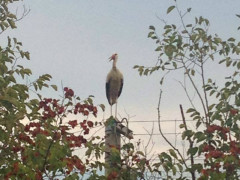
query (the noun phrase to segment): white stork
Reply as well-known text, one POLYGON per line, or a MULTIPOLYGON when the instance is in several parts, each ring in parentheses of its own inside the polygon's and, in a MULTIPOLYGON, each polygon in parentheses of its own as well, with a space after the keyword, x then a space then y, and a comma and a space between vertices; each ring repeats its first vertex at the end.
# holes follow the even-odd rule
POLYGON ((122 74, 116 66, 116 65, 118 58, 118 54, 114 53, 109 59, 111 60, 109 61, 113 60, 113 65, 111 70, 108 74, 106 80, 106 94, 108 101, 111 106, 111 117, 112 115, 112 105, 115 104, 116 104, 115 114, 115 118, 117 114, 117 102, 118 98, 120 95, 122 91, 123 83, 123 76, 122 74))

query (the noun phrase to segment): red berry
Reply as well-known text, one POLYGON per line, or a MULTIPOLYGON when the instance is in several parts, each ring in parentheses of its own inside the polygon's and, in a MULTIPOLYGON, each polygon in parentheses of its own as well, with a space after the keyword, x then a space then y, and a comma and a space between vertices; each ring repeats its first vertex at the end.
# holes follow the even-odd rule
POLYGON ((235 115, 239 112, 238 111, 237 109, 231 109, 230 112, 230 114, 234 116, 235 115))
POLYGON ((87 123, 89 127, 93 127, 93 122, 92 121, 88 121, 87 123))

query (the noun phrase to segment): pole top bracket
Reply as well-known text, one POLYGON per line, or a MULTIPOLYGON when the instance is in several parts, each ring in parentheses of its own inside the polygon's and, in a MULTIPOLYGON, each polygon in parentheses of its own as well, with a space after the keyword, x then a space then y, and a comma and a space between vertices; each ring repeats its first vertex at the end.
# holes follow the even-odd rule
POLYGON ((123 118, 122 121, 119 121, 116 117, 115 119, 112 115, 110 118, 108 118, 105 124, 106 128, 106 130, 110 130, 110 128, 113 129, 115 127, 117 131, 117 132, 121 134, 129 139, 133 139, 133 131, 128 128, 128 122, 126 118, 123 118), (127 127, 123 125, 123 121, 125 120, 127 124, 127 127))

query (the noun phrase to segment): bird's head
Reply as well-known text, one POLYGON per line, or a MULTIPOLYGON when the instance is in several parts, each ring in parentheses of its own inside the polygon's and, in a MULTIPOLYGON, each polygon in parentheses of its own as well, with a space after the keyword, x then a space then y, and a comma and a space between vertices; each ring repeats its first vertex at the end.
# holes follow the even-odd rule
POLYGON ((113 60, 117 60, 118 56, 118 54, 116 53, 112 55, 109 59, 109 61, 113 60))

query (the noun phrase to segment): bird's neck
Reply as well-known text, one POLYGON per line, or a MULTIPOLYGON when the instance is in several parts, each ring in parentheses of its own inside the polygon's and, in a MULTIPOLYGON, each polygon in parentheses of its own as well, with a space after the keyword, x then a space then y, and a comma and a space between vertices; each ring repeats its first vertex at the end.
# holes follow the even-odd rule
POLYGON ((113 67, 115 70, 116 67, 117 59, 113 60, 113 67))

